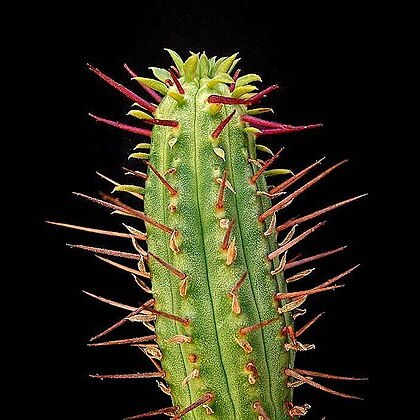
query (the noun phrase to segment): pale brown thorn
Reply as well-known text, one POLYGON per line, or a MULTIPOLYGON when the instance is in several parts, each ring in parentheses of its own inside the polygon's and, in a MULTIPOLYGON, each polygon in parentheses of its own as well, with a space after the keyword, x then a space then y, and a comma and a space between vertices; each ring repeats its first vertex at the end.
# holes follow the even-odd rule
MULTIPOLYGON (((132 215, 166 232, 171 234, 174 230, 152 219, 140 211, 136 210, 129 206, 123 203, 119 200, 113 197, 106 194, 102 194, 102 196, 106 201, 103 202, 107 204, 107 200, 112 203, 118 203, 118 205, 113 207, 117 207, 117 210, 123 211, 132 215)), ((97 201, 102 201, 101 199, 97 201)))
POLYGON ((311 386, 318 389, 331 394, 345 398, 359 400, 363 400, 363 398, 358 397, 336 391, 319 384, 308 378, 300 374, 296 371, 288 368, 285 369, 285 374, 294 378, 298 380, 302 381, 311 386))
MULTIPOLYGON (((119 321, 108 328, 99 334, 91 338, 89 341, 94 341, 108 334, 114 330, 125 324, 128 320, 126 316, 119 321)), ((133 312, 129 314, 129 317, 134 316, 140 313, 145 309, 150 307, 150 306, 154 304, 154 299, 151 299, 147 301, 133 312)))
POLYGON ((172 196, 173 196, 177 194, 177 190, 174 189, 169 183, 158 171, 150 162, 146 161, 145 162, 145 163, 152 171, 158 178, 162 183, 168 190, 172 196))
POLYGON ((294 258, 294 260, 290 260, 285 266, 285 270, 299 266, 328 256, 344 250, 348 247, 347 246, 343 246, 333 250, 327 251, 323 253, 317 254, 313 256, 305 258, 300 260, 296 260, 298 258, 302 255, 300 254, 294 258))
POLYGON ((255 409, 259 416, 260 419, 260 417, 264 420, 270 420, 270 418, 264 409, 259 401, 258 401, 253 404, 253 408, 255 409))
POLYGON ((239 290, 242 285, 247 277, 248 273, 247 271, 245 272, 244 272, 240 279, 237 282, 232 289, 231 288, 230 294, 236 294, 239 290))
POLYGON ((187 318, 180 317, 169 313, 158 310, 154 308, 148 308, 148 312, 149 311, 159 316, 163 316, 164 317, 180 323, 186 326, 188 326, 190 322, 187 318))
POLYGON ((313 288, 316 289, 322 289, 327 287, 336 282, 345 276, 349 274, 361 265, 359 264, 356 265, 344 272, 334 277, 315 287, 313 288))
POLYGON ((162 414, 167 414, 174 413, 180 408, 176 406, 172 406, 174 407, 167 407, 162 409, 151 411, 145 413, 127 417, 123 420, 135 420, 143 418, 148 417, 156 416, 162 414))
POLYGON ((122 168, 123 170, 130 174, 139 178, 143 180, 145 180, 147 179, 147 175, 145 173, 137 171, 123 167, 122 168))
POLYGON ((133 338, 119 340, 111 341, 96 343, 91 343, 87 344, 87 346, 94 347, 104 346, 123 345, 130 345, 135 344, 142 343, 146 341, 153 341, 157 339, 156 335, 151 335, 147 336, 133 338))
POLYGON ((267 169, 278 157, 284 149, 284 147, 283 147, 274 155, 265 161, 259 170, 252 176, 250 180, 252 184, 255 184, 260 176, 264 173, 267 169))
POLYGON ((369 379, 367 378, 347 377, 343 376, 339 376, 322 373, 306 370, 294 368, 293 370, 298 373, 304 375, 308 375, 310 376, 323 378, 336 380, 353 381, 365 381, 369 379))
POLYGON ((305 175, 312 169, 323 161, 326 158, 322 158, 296 174, 283 182, 269 191, 270 194, 273 194, 284 191, 287 188, 292 185, 305 175))
POLYGON ((113 261, 106 258, 101 257, 98 255, 96 255, 97 258, 115 267, 127 272, 146 278, 150 278, 150 275, 140 271, 126 266, 113 261))
POLYGON ((166 268, 181 280, 184 280, 187 276, 186 274, 177 269, 173 266, 159 257, 153 253, 149 251, 149 255, 151 256, 158 262, 163 266, 166 268))
POLYGON ((298 196, 322 179, 344 163, 348 162, 348 158, 336 164, 329 168, 295 191, 269 209, 258 217, 260 221, 264 221, 267 217, 276 212, 287 205, 298 196))
POLYGON ((298 337, 302 334, 314 324, 326 313, 324 312, 322 312, 316 316, 308 322, 295 333, 296 337, 298 337))
POLYGON ((244 327, 239 330, 239 332, 241 335, 245 335, 249 334, 249 333, 262 328, 275 322, 280 320, 280 317, 277 316, 277 317, 272 318, 253 325, 252 326, 244 327))
POLYGON ((226 251, 228 249, 229 245, 230 238, 234 224, 235 224, 235 219, 232 219, 229 223, 226 231, 222 242, 221 249, 226 251))
POLYGON ((364 194, 340 202, 326 207, 307 215, 298 218, 294 218, 284 223, 276 228, 278 233, 296 224, 300 224, 310 220, 340 207, 363 197, 368 194, 364 194))
POLYGON ((227 173, 226 169, 223 174, 223 175, 220 186, 219 187, 218 197, 216 205, 217 210, 218 209, 222 209, 224 205, 224 195, 226 187, 227 173))
MULTIPOLYGON (((109 202, 98 199, 94 197, 89 196, 85 194, 74 192, 73 193, 73 194, 79 197, 81 197, 96 204, 100 205, 106 208, 116 211, 121 211, 125 213, 132 214, 133 216, 133 213, 123 208, 122 206, 114 204, 115 203, 120 203, 120 200, 116 199, 115 198, 114 203, 109 202)), ((105 194, 102 195, 105 196, 105 194)))
POLYGON ((70 244, 66 244, 69 248, 79 249, 98 254, 102 254, 117 257, 129 259, 139 260, 141 255, 137 254, 118 251, 102 248, 88 246, 82 245, 70 244))
POLYGON ((72 229, 77 230, 104 235, 110 236, 133 239, 131 238, 142 240, 146 240, 146 235, 132 234, 123 233, 92 228, 75 225, 70 224, 47 221, 45 222, 49 224, 72 229))
POLYGON ((275 299, 278 300, 295 298, 299 298, 301 297, 333 290, 344 287, 344 285, 336 285, 327 287, 320 288, 316 288, 299 291, 293 292, 278 293, 275 295, 275 299))
POLYGON ((211 401, 214 397, 212 393, 207 393, 205 394, 190 405, 177 413, 173 418, 173 420, 179 420, 186 414, 190 412, 196 408, 211 401))
POLYGON ((283 246, 272 252, 268 255, 268 259, 272 260, 286 251, 301 241, 321 227, 325 225, 326 221, 319 223, 311 228, 307 230, 283 246))
POLYGON ((102 297, 91 293, 84 290, 82 290, 83 293, 95 299, 107 304, 123 309, 127 310, 131 312, 136 310, 138 308, 127 305, 108 299, 102 297))
POLYGON ((302 256, 302 255, 303 254, 299 253, 293 257, 289 259, 289 263, 296 261, 296 260, 302 256))
POLYGON ((165 374, 164 372, 149 372, 145 373, 123 374, 114 374, 116 375, 110 374, 102 375, 98 374, 90 375, 88 376, 95 379, 135 379, 156 378, 162 378, 166 375, 165 374))

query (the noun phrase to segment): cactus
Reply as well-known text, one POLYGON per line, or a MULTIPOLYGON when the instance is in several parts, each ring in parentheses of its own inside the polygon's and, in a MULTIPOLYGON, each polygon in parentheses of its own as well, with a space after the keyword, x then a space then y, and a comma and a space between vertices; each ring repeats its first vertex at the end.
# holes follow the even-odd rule
POLYGON ((310 289, 289 292, 288 285, 310 275, 313 269, 293 270, 310 262, 343 251, 343 247, 301 259, 288 260, 288 251, 324 225, 323 221, 297 234, 302 224, 361 197, 355 197, 276 225, 276 215, 308 189, 344 163, 340 161, 290 193, 295 183, 319 166, 320 160, 295 173, 288 169, 273 169, 272 165, 282 152, 282 147, 274 154, 268 147, 257 143, 265 135, 280 135, 319 128, 321 124, 295 126, 264 120, 259 115, 272 110, 256 107, 277 85, 259 91, 255 85, 261 78, 255 74, 239 75, 237 53, 229 57, 207 59, 205 54, 191 54, 185 62, 173 51, 167 50, 175 63, 169 69, 151 68, 155 78, 139 77, 125 65, 130 75, 151 97, 156 106, 93 67, 88 68, 132 101, 135 106, 127 113, 143 125, 128 125, 93 115, 94 120, 147 138, 136 146, 130 157, 147 168, 147 173, 124 168, 125 173, 133 179, 131 184, 121 184, 100 175, 115 185, 114 192, 130 194, 136 202, 131 206, 113 195, 104 195, 99 199, 82 194, 78 195, 128 218, 145 224, 145 232, 125 223, 126 233, 59 223, 54 224, 98 234, 125 238, 132 241, 135 252, 131 253, 82 245, 69 246, 93 252, 103 261, 132 274, 137 283, 149 297, 140 307, 133 307, 85 292, 90 296, 128 311, 127 316, 91 339, 90 346, 129 345, 140 347, 156 368, 154 372, 101 375, 91 375, 99 379, 156 378, 162 391, 171 396, 172 406, 137 415, 133 419, 165 414, 177 419, 238 419, 280 420, 304 416, 310 407, 293 405, 293 389, 303 383, 345 398, 359 398, 326 388, 313 378, 350 380, 354 379, 294 368, 296 352, 312 350, 314 345, 301 343, 300 336, 321 317, 322 313, 296 330, 295 318, 305 313, 301 306, 313 294, 340 288, 339 280, 353 271, 354 267, 310 289), (152 331, 146 336, 104 342, 104 337, 129 321, 142 323, 152 331), (285 178, 278 185, 269 187, 266 178, 275 176, 285 178), (123 264, 109 257, 134 260, 137 266, 123 264), (266 160, 257 159, 257 151, 269 155, 266 160))

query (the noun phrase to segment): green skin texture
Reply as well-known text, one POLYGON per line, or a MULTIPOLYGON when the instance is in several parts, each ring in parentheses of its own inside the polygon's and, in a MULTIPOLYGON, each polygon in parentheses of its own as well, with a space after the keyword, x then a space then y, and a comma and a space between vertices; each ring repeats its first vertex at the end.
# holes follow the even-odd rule
POLYGON ((283 349, 287 338, 281 333, 282 327, 294 325, 290 312, 278 315, 277 308, 288 301, 275 302, 274 293, 287 291, 286 282, 281 274, 274 276, 269 272, 280 263, 277 258, 271 263, 266 256, 277 248, 276 235, 264 236, 269 220, 264 223, 258 222, 258 216, 271 206, 271 200, 256 194, 257 190, 268 191, 263 174, 255 185, 249 181, 258 168, 247 160, 256 157, 255 137, 244 132, 245 125, 239 115, 246 113, 246 107, 225 105, 216 115, 211 115, 207 98, 213 94, 231 96, 228 87, 221 82, 210 90, 205 83, 210 79, 203 77, 190 82, 180 79, 185 91, 185 102, 180 104, 169 96, 165 96, 154 114, 155 118, 177 120, 181 125, 177 128, 154 126, 152 135, 150 161, 162 175, 171 167, 177 171, 165 177, 179 193, 173 197, 157 177, 149 169, 144 198, 145 212, 150 217, 176 230, 180 252, 176 254, 170 249, 170 234, 147 224, 148 249, 188 275, 187 295, 182 298, 179 291, 180 279, 150 256, 149 264, 156 309, 190 319, 189 327, 159 315, 156 321, 157 340, 163 355, 162 363, 174 404, 183 409, 210 391, 215 397, 208 404, 214 412, 210 418, 204 407, 199 407, 184 416, 185 419, 255 420, 259 417, 252 404, 259 401, 271 420, 291 419, 284 404, 292 399, 292 390, 288 386, 284 368, 293 367, 295 352, 283 349), (236 221, 231 238, 236 237, 237 257, 231 266, 226 266, 226 252, 220 248, 226 230, 218 224, 222 218, 236 221), (251 344, 253 351, 248 354, 235 341, 240 329, 277 316, 280 320, 242 337, 251 344), (220 147, 225 151, 225 161, 213 152, 211 133, 235 108, 236 114, 219 136, 220 147), (238 316, 232 312, 232 301, 227 294, 245 271, 249 274, 237 294, 242 311, 238 316), (228 174, 227 178, 236 193, 226 189, 223 210, 215 209, 220 186, 215 179, 221 178, 225 169, 228 174), (260 374, 255 385, 248 382, 247 362, 253 362, 260 374), (172 337, 180 334, 192 337, 192 343, 175 344, 167 341, 172 337), (181 382, 194 369, 199 369, 200 375, 183 387, 181 382), (172 149, 168 143, 175 134, 178 138, 172 149), (169 204, 176 204, 176 211, 168 211, 169 204), (197 356, 196 363, 189 360, 190 353, 197 356))

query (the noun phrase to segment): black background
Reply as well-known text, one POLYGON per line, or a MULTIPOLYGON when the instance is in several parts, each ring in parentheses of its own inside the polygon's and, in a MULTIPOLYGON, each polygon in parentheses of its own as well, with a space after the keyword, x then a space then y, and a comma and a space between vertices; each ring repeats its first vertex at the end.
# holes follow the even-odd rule
MULTIPOLYGON (((148 66, 166 67, 171 63, 163 48, 170 47, 185 57, 189 51, 206 51, 208 55, 225 55, 239 51, 242 58, 240 65, 244 72, 258 72, 263 78, 265 86, 278 82, 283 88, 263 102, 275 108, 277 121, 295 124, 323 121, 325 128, 315 132, 263 139, 276 151, 281 144, 288 147, 278 164, 297 170, 323 156, 327 156, 326 165, 348 157, 351 162, 315 187, 289 209, 288 214, 303 214, 352 195, 373 191, 377 150, 365 146, 380 136, 372 127, 376 121, 375 71, 378 37, 370 16, 354 5, 350 7, 290 10, 283 6, 273 9, 262 1, 247 6, 241 2, 217 2, 159 1, 154 3, 121 3, 108 10, 69 9, 56 15, 63 18, 39 20, 39 28, 33 34, 37 57, 32 73, 39 105, 33 112, 43 135, 33 165, 37 188, 28 193, 37 204, 33 215, 43 244, 32 251, 43 280, 36 290, 38 317, 37 339, 43 344, 33 350, 40 362, 34 365, 37 374, 47 378, 35 408, 46 418, 55 418, 59 412, 79 418, 114 419, 160 407, 169 403, 152 381, 118 382, 97 382, 86 377, 90 373, 112 373, 148 370, 152 365, 135 349, 89 349, 84 345, 90 337, 123 315, 121 311, 90 300, 81 293, 81 288, 134 305, 146 297, 134 287, 129 276, 103 264, 90 255, 66 249, 66 242, 130 248, 126 243, 44 226, 43 220, 47 219, 118 230, 120 226, 115 217, 111 218, 103 210, 72 197, 71 190, 93 194, 110 187, 95 175, 96 170, 121 180, 121 168, 136 141, 134 137, 94 123, 85 115, 90 112, 125 122, 130 103, 86 70, 85 63, 89 62, 135 89, 121 65, 126 62, 142 75, 148 75, 148 66)), ((327 314, 302 340, 317 344, 316 351, 298 355, 298 366, 331 373, 371 377, 368 383, 331 383, 332 387, 366 397, 364 402, 344 400, 306 387, 297 390, 296 401, 313 405, 307 419, 362 419, 371 417, 377 380, 373 357, 376 338, 374 293, 375 275, 369 254, 374 242, 368 232, 371 227, 371 196, 331 215, 329 224, 297 250, 309 255, 344 244, 351 245, 344 254, 322 262, 311 280, 293 288, 305 287, 358 263, 363 265, 345 281, 346 289, 310 299, 308 303, 309 316, 325 310, 327 314)), ((146 332, 132 327, 114 335, 123 337, 146 332)))

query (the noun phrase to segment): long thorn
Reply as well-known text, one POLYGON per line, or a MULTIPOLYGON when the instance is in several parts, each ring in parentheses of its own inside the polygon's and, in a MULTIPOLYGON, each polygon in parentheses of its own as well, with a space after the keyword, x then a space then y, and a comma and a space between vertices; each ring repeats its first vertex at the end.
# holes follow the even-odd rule
POLYGON ((178 127, 179 125, 178 121, 173 120, 161 119, 150 118, 146 119, 141 120, 146 124, 163 126, 170 127, 178 127))
POLYGON ((239 331, 241 335, 245 335, 249 334, 249 333, 262 328, 275 322, 280 320, 280 318, 279 317, 275 317, 270 319, 269 319, 253 325, 251 326, 241 328, 239 331))
POLYGON ((244 105, 248 106, 253 105, 257 103, 264 97, 271 92, 279 88, 279 85, 273 85, 269 87, 247 99, 235 98, 217 95, 210 95, 207 99, 209 103, 215 103, 233 105, 244 105))
POLYGON ((139 260, 140 259, 140 255, 138 254, 118 251, 102 248, 93 247, 89 246, 72 244, 66 244, 67 246, 71 248, 84 250, 90 252, 117 257, 129 259, 139 260))
POLYGON ((211 401, 214 397, 212 393, 207 393, 205 394, 190 405, 177 413, 173 418, 173 420, 179 420, 186 414, 190 412, 196 408, 211 401))
POLYGON ((352 272, 361 265, 359 264, 357 265, 356 265, 342 273, 334 277, 315 287, 313 288, 316 289, 322 289, 335 283, 342 278, 346 276, 352 272))
MULTIPOLYGON (((99 334, 95 336, 90 339, 91 342, 103 337, 126 323, 128 320, 126 316, 119 321, 108 328, 99 334)), ((154 299, 150 299, 143 304, 138 308, 136 310, 129 314, 129 317, 132 316, 139 314, 145 309, 149 307, 155 303, 154 299)))
POLYGON ((222 243, 221 248, 226 251, 228 249, 230 241, 230 237, 232 232, 233 227, 235 223, 235 219, 232 219, 229 223, 224 236, 222 243))
POLYGON ((322 158, 307 167, 290 178, 286 180, 277 186, 273 188, 268 193, 273 194, 284 191, 284 190, 292 185, 305 175, 311 170, 322 162, 325 158, 322 158))
MULTIPOLYGON (((123 211, 132 215, 168 233, 172 234, 174 230, 152 219, 146 215, 142 212, 134 209, 130 206, 126 205, 119 200, 113 197, 106 194, 102 194, 102 196, 106 201, 102 202, 107 204, 112 203, 118 203, 118 205, 114 205, 114 209, 118 210, 123 211)), ((87 196, 81 195, 87 198, 93 198, 87 196)), ((102 200, 93 199, 101 202, 102 200)))
POLYGON ((235 114, 236 112, 236 110, 235 110, 230 114, 223 120, 220 123, 212 133, 211 136, 213 139, 217 139, 219 137, 223 130, 226 126, 231 120, 235 114))
POLYGON ((286 126, 282 128, 273 128, 261 130, 257 133, 256 134, 257 137, 268 135, 278 135, 291 133, 309 130, 322 127, 324 125, 322 124, 310 124, 312 125, 296 126, 286 126))
POLYGON ((286 299, 299 298, 303 296, 306 296, 333 290, 344 287, 344 285, 333 285, 335 286, 331 286, 322 288, 316 288, 299 291, 293 292, 278 293, 275 295, 275 299, 278 300, 286 299))
POLYGON ((227 171, 225 170, 219 187, 217 203, 216 204, 216 208, 218 209, 222 209, 224 205, 224 197, 226 186, 227 175, 227 171))
POLYGON ((304 375, 308 375, 310 376, 323 378, 336 380, 353 381, 365 381, 369 379, 367 378, 350 377, 333 375, 317 372, 301 369, 294 368, 293 370, 298 373, 304 375))
POLYGON ((77 230, 103 235, 116 237, 133 239, 146 240, 146 235, 132 234, 123 233, 92 228, 82 226, 56 222, 46 221, 46 223, 53 225, 72 229, 77 230))
POLYGON ((278 157, 284 149, 284 147, 283 147, 273 156, 266 160, 261 167, 250 179, 251 183, 255 184, 258 179, 267 169, 278 157))
POLYGON ((152 132, 149 130, 137 127, 132 126, 118 122, 103 118, 90 113, 88 115, 93 118, 98 122, 104 123, 124 131, 130 132, 135 134, 142 135, 149 137, 151 136, 152 132))
POLYGON ((359 400, 363 400, 363 398, 358 397, 336 391, 319 384, 308 378, 300 374, 296 371, 292 369, 288 368, 285 369, 285 374, 288 376, 294 377, 296 379, 302 381, 311 386, 318 389, 331 394, 345 398, 359 400))
POLYGON ((149 311, 159 316, 161 316, 172 320, 176 322, 178 322, 186 326, 188 326, 190 322, 187 318, 180 317, 173 314, 168 313, 163 311, 158 310, 154 308, 148 308, 149 311))
POLYGON ((146 278, 150 278, 150 274, 145 272, 142 272, 138 270, 126 266, 113 261, 106 258, 101 257, 97 255, 96 256, 97 258, 113 266, 122 270, 136 275, 142 277, 146 278))
POLYGON ((148 417, 156 416, 162 414, 166 414, 168 415, 176 412, 179 408, 177 406, 173 406, 171 407, 167 407, 162 409, 151 411, 145 413, 127 417, 123 420, 135 420, 143 418, 148 417))
POLYGON ((111 341, 95 343, 91 343, 87 344, 88 346, 93 347, 107 346, 120 345, 129 345, 141 343, 148 341, 155 341, 156 339, 156 335, 151 335, 147 336, 133 338, 125 339, 111 341))
POLYGON ((329 174, 334 170, 348 161, 348 158, 332 166, 304 185, 297 190, 290 194, 284 199, 278 203, 262 214, 259 218, 260 221, 266 220, 264 219, 280 209, 284 207, 292 201, 295 198, 304 192, 319 181, 329 174))
POLYGON ((106 82, 127 97, 147 110, 153 113, 156 109, 155 105, 151 104, 127 88, 113 80, 113 79, 106 75, 96 68, 87 63, 88 68, 106 82))
POLYGON ((363 194, 334 204, 314 212, 305 216, 293 219, 284 223, 276 228, 278 233, 296 224, 300 224, 313 219, 319 216, 336 209, 342 206, 352 202, 366 196, 368 194, 363 194))
POLYGON ((308 236, 313 233, 318 229, 326 224, 325 220, 324 222, 319 223, 313 227, 307 230, 295 238, 293 239, 283 246, 280 247, 274 251, 269 254, 268 257, 271 261, 272 260, 286 251, 292 247, 296 244, 300 242, 308 236))
POLYGON ((181 280, 183 280, 188 276, 170 264, 159 257, 155 254, 149 251, 149 255, 151 256, 158 262, 163 266, 166 268, 181 280))
MULTIPOLYGON (((139 83, 144 90, 158 103, 160 103, 162 99, 162 97, 156 92, 152 89, 139 82, 139 83)), ((135 72, 131 70, 127 64, 124 64, 124 68, 125 68, 132 78, 135 78, 139 76, 135 73, 135 72)))
POLYGON ((301 335, 314 324, 326 313, 324 312, 322 312, 316 316, 308 322, 295 333, 296 337, 298 337, 301 335))
POLYGON ((100 380, 107 379, 135 379, 156 378, 162 378, 166 375, 165 374, 164 372, 149 372, 145 373, 123 374, 109 374, 103 375, 97 374, 89 375, 89 377, 96 379, 102 379, 100 380))
POLYGON ((138 308, 127 305, 108 299, 102 297, 86 291, 82 290, 83 293, 97 300, 110 305, 116 307, 127 310, 131 312, 136 310, 138 308))
POLYGON ((289 129, 300 128, 295 126, 266 120, 256 117, 249 115, 245 114, 240 117, 243 121, 247 122, 253 126, 257 127, 261 127, 279 129, 289 129))
POLYGON ((145 163, 158 178, 162 183, 168 190, 172 196, 176 195, 177 194, 177 190, 174 189, 169 183, 159 172, 150 162, 146 161, 145 162, 145 163))
POLYGON ((346 249, 347 247, 348 246, 343 246, 332 250, 328 251, 305 258, 298 260, 296 259, 287 263, 285 267, 285 270, 299 266, 319 259, 329 256, 342 251, 346 249))

